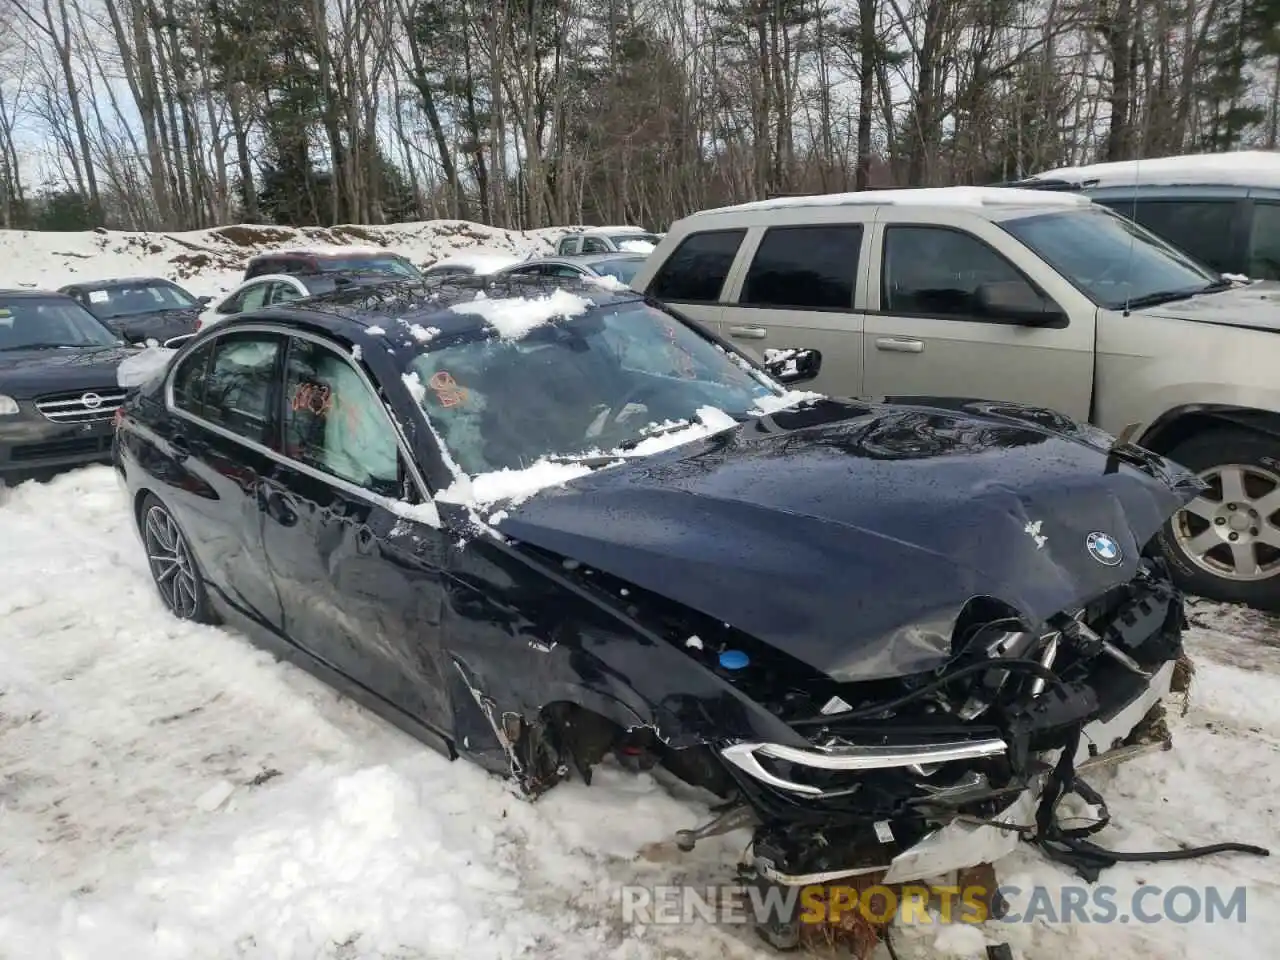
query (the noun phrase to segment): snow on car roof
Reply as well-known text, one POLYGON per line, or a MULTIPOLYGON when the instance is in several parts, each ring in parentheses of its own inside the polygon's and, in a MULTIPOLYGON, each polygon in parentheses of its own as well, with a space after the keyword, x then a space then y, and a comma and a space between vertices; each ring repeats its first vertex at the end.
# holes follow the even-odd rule
POLYGON ((430 265, 430 269, 447 266, 455 266, 471 268, 478 274, 487 274, 523 262, 525 257, 517 255, 485 251, 482 252, 458 253, 442 259, 430 265))
POLYGON ((999 187, 955 186, 951 187, 891 189, 842 193, 781 197, 712 209, 693 214, 694 217, 760 210, 811 207, 866 205, 893 205, 975 207, 1010 206, 1075 208, 1090 205, 1090 198, 1077 194, 999 187))
POLYGON ((1280 188, 1280 151, 1237 151, 1228 153, 1188 155, 1102 163, 1072 167, 1064 167, 1042 172, 1030 179, 1049 180, 1087 181, 1100 187, 1141 185, 1154 186, 1170 185, 1231 186, 1280 188))

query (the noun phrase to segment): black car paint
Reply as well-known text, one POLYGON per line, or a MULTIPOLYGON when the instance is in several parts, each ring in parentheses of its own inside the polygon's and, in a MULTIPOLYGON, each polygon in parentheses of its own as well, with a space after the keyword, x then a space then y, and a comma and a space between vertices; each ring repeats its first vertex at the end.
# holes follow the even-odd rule
MULTIPOLYGON (((1139 547, 1170 512, 1200 489, 1171 465, 1112 465, 1099 447, 1015 417, 828 402, 773 415, 734 432, 573 481, 515 506, 497 529, 511 540, 480 534, 471 513, 440 503, 440 528, 405 515, 389 502, 345 489, 263 447, 233 440, 167 408, 162 377, 130 400, 118 437, 116 457, 136 507, 148 492, 172 509, 185 530, 218 610, 261 642, 290 656, 451 755, 466 754, 494 772, 511 772, 507 724, 535 720, 551 703, 575 703, 629 730, 650 729, 672 749, 745 737, 804 747, 806 739, 671 629, 670 608, 683 624, 727 620, 730 635, 778 646, 778 658, 866 678, 936 665, 942 641, 968 598, 1010 591, 1029 616, 1040 618, 1130 577, 1139 547), (1129 559, 1112 569, 1088 561, 1082 537, 1095 526, 1119 537, 1129 559), (1042 518, 1051 543, 1041 551, 1023 526, 1042 518), (921 624, 934 635, 921 644, 905 637, 921 624)), ((212 337, 272 320, 343 347, 357 344, 431 489, 442 489, 452 476, 401 376, 415 345, 395 319, 444 327, 465 322, 411 284, 340 293, 229 320, 192 338, 179 359, 212 337)), ((638 298, 589 288, 597 304, 638 298)))
POLYGON ((35 399, 49 395, 80 392, 104 393, 109 390, 119 390, 116 369, 133 351, 125 347, 93 346, 81 348, 28 349, 0 351, 0 395, 11 396, 19 405, 19 414, 0 417, 0 476, 11 481, 85 464, 109 462, 112 425, 109 418, 88 423, 58 423, 42 415, 35 407, 35 399))
POLYGON ((149 284, 173 287, 187 296, 192 296, 179 286, 161 278, 129 278, 90 283, 71 284, 61 287, 58 291, 73 297, 102 323, 128 342, 141 344, 152 339, 160 343, 172 338, 195 332, 197 319, 209 298, 191 298, 197 302, 191 307, 166 309, 111 317, 100 317, 89 295, 90 291, 149 284))

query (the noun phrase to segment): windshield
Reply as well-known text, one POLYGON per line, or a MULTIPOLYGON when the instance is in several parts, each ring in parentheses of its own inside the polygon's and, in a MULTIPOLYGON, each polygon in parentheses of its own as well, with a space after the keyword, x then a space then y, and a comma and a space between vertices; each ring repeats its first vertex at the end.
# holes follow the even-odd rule
POLYGON ((1042 214, 999 222, 1000 226, 1035 252, 1096 303, 1113 310, 1127 305, 1148 305, 1180 298, 1223 285, 1220 277, 1135 223, 1103 209, 1042 214))
POLYGON ((457 464, 470 475, 527 467, 546 457, 598 453, 634 445, 656 429, 673 429, 679 422, 697 422, 699 409, 713 407, 736 419, 746 420, 760 400, 783 394, 765 375, 753 372, 674 317, 639 301, 594 308, 581 315, 538 326, 519 339, 503 339, 486 327, 434 347, 410 361, 408 377, 417 376, 424 410, 457 464))
POLYGON ((592 268, 599 274, 612 277, 625 284, 629 284, 637 273, 640 266, 644 261, 637 258, 627 258, 601 261, 592 264, 592 268))
POLYGON ((131 285, 114 285, 107 288, 86 290, 89 310, 98 318, 109 319, 158 311, 191 309, 199 307, 197 301, 179 287, 170 284, 145 282, 131 285))
POLYGON ((84 308, 70 298, 36 297, 0 298, 0 351, 118 345, 121 341, 84 308))
POLYGON ((321 262, 323 270, 327 272, 382 273, 417 280, 424 279, 422 274, 410 261, 398 256, 378 256, 325 257, 321 262))

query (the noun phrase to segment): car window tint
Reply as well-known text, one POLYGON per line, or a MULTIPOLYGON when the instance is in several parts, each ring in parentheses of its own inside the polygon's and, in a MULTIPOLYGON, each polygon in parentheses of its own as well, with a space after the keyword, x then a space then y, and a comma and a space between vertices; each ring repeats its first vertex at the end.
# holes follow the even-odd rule
POLYGON ((248 287, 237 298, 236 313, 258 309, 266 304, 266 299, 270 289, 274 284, 270 282, 264 282, 248 287))
POLYGON ((1233 240, 1234 227, 1238 206, 1235 200, 1146 200, 1137 202, 1115 200, 1107 203, 1114 211, 1137 222, 1201 262, 1220 272, 1239 268, 1233 262, 1232 253, 1236 246, 1233 240))
POLYGON ((978 286, 988 283, 1026 282, 1024 277, 1003 257, 974 236, 959 231, 932 227, 890 226, 885 230, 882 290, 883 310, 913 316, 981 318, 976 295, 978 286))
POLYGON ((1257 201, 1255 204, 1249 249, 1247 275, 1254 279, 1280 280, 1280 201, 1257 201))
POLYGON ((399 460, 395 434, 380 398, 372 392, 350 363, 334 351, 310 340, 294 339, 290 348, 285 379, 285 453, 293 459, 370 490, 394 495, 397 487, 399 460))
POLYGON ((559 243, 557 249, 557 253, 561 255, 571 254, 575 252, 576 238, 564 238, 559 243))
POLYGON ((293 285, 282 282, 273 283, 273 290, 270 298, 268 302, 272 304, 286 302, 298 299, 304 296, 293 285))
POLYGON ((605 253, 610 252, 610 248, 603 240, 593 237, 588 237, 583 240, 582 252, 586 254, 601 253, 605 253))
POLYGON ((207 382, 209 362, 213 350, 214 342, 210 342, 198 348, 185 358, 175 370, 172 384, 173 402, 176 407, 196 415, 202 415, 205 386, 207 382))
POLYGON ((553 264, 547 266, 545 271, 546 275, 557 277, 565 277, 572 278, 581 277, 585 274, 583 271, 571 266, 560 264, 553 264))
POLYGON ((745 230, 725 230, 695 233, 686 237, 661 266, 650 283, 647 292, 655 298, 679 302, 713 302, 719 299, 723 285, 745 234, 745 230))
POLYGON ((740 302, 749 305, 819 309, 851 309, 862 238, 862 227, 858 224, 770 228, 766 231, 758 247, 747 274, 740 302))
POLYGON ((235 333, 216 338, 214 352, 205 390, 203 418, 240 436, 267 445, 271 443, 272 401, 277 358, 280 350, 280 337, 255 333, 235 333))

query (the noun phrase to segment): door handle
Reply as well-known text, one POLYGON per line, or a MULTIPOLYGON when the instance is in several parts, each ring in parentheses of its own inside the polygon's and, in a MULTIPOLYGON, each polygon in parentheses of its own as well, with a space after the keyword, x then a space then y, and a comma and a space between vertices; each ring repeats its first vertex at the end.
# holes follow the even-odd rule
POLYGON ((282 526, 289 527, 294 526, 299 518, 289 498, 276 490, 268 490, 266 498, 266 509, 268 514, 282 526))
POLYGON ((768 336, 766 328, 755 327, 734 326, 729 328, 730 335, 737 338, 748 339, 764 339, 768 336))
POLYGON ((881 351, 911 353, 922 353, 925 345, 921 340, 909 338, 887 337, 875 340, 876 349, 881 351))

